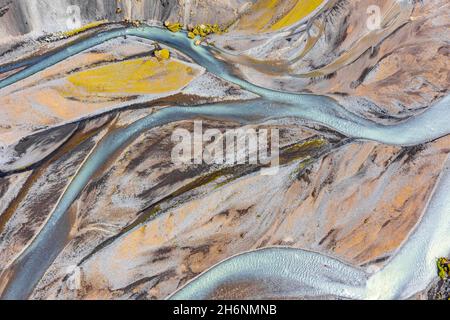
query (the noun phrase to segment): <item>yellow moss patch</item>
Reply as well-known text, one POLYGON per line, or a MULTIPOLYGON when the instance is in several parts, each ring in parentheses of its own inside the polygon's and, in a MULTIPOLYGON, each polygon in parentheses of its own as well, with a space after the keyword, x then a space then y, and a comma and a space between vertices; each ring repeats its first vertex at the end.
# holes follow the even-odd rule
POLYGON ((445 258, 439 258, 437 261, 438 274, 441 279, 447 279, 450 275, 450 260, 449 260, 445 258))
POLYGON ((79 28, 64 32, 61 34, 65 37, 71 37, 88 30, 102 25, 108 23, 108 20, 104 20, 100 21, 96 21, 85 25, 79 28))
POLYGON ((291 10, 284 16, 279 20, 271 26, 271 30, 277 30, 285 28, 290 26, 301 20, 311 14, 315 10, 322 4, 324 0, 298 0, 296 4, 292 10, 291 10))
POLYGON ((172 23, 168 21, 167 20, 164 24, 166 28, 170 30, 172 32, 178 32, 182 30, 183 26, 181 23, 175 22, 177 23, 172 23))
POLYGON ((323 2, 325 0, 260 0, 252 6, 247 14, 244 15, 237 24, 237 29, 244 30, 261 31, 263 32, 279 30, 290 26, 306 17, 319 7, 323 2))
POLYGON ((163 49, 161 50, 156 50, 154 53, 155 57, 159 60, 168 60, 170 57, 170 51, 167 49, 163 49))
POLYGON ((155 58, 140 58, 107 65, 93 69, 79 72, 68 77, 67 80, 73 85, 87 93, 92 94, 153 94, 177 90, 188 84, 198 73, 189 66, 178 61, 172 60, 164 60, 160 61, 155 58))
POLYGON ((196 36, 205 37, 211 34, 219 34, 226 33, 228 29, 223 29, 217 24, 199 24, 190 28, 189 29, 188 36, 189 38, 193 38, 196 36))

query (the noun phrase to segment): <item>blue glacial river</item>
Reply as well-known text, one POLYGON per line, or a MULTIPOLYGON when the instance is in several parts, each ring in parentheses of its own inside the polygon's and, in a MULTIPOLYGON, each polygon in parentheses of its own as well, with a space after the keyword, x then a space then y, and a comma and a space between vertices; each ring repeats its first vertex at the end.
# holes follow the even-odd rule
MULTIPOLYGON (((372 140, 387 144, 407 146, 420 144, 450 134, 450 97, 445 97, 424 112, 417 116, 394 125, 380 125, 348 111, 331 98, 323 96, 282 92, 257 86, 233 75, 226 63, 216 58, 212 48, 196 45, 182 33, 172 33, 162 28, 145 26, 138 28, 127 28, 99 33, 87 39, 68 46, 53 54, 40 59, 33 58, 33 63, 21 62, 24 69, 0 81, 0 95, 3 89, 90 48, 117 37, 130 36, 154 40, 183 52, 208 71, 261 97, 252 101, 233 103, 223 103, 185 107, 167 107, 133 123, 126 127, 117 129, 102 140, 81 167, 61 197, 51 216, 37 236, 9 268, 13 275, 1 295, 1 299, 25 299, 29 296, 48 268, 66 245, 70 227, 67 211, 81 193, 95 173, 115 151, 123 147, 146 130, 177 121, 202 117, 225 120, 229 119, 250 123, 289 118, 298 118, 318 123, 353 138, 372 140)), ((298 284, 298 290, 291 290, 291 294, 331 295, 353 299, 372 298, 404 298, 424 288, 436 272, 431 266, 436 256, 448 254, 450 246, 437 240, 450 229, 448 190, 449 183, 448 163, 424 217, 411 236, 385 268, 370 277, 364 272, 337 260, 320 254, 297 249, 271 248, 245 253, 226 260, 203 274, 174 294, 171 298, 204 298, 211 294, 212 290, 220 285, 250 276, 256 279, 271 279, 272 287, 277 283, 289 281, 298 284), (318 271, 317 265, 327 265, 327 272, 318 271), (418 267, 413 270, 409 267, 411 263, 418 267)), ((13 66, 4 66, 3 70, 12 70, 13 66)))

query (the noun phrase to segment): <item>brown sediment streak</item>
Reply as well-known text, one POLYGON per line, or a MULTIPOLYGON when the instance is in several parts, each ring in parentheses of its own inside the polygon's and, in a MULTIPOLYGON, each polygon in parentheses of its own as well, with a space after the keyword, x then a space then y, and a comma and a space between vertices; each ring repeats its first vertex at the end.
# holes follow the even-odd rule
MULTIPOLYGON (((151 108, 167 107, 175 105, 188 105, 196 100, 196 96, 186 95, 180 92, 176 94, 158 99, 151 102, 151 108)), ((123 147, 119 148, 112 153, 108 160, 103 163, 101 167, 97 170, 95 174, 91 179, 92 180, 101 175, 105 171, 108 166, 112 164, 115 160, 123 151, 128 145, 126 142, 123 147)), ((111 122, 108 128, 107 132, 102 139, 103 140, 107 138, 114 130, 123 129, 128 125, 117 125, 119 113, 118 113, 117 117, 111 122)), ((129 141, 133 140, 137 137, 131 137, 129 141)), ((127 107, 127 109, 131 109, 133 107, 127 107)), ((147 103, 145 106, 148 107, 147 103)))
POLYGON ((355 45, 331 63, 324 67, 301 74, 293 74, 292 76, 303 78, 308 78, 325 76, 335 72, 355 61, 369 49, 376 46, 396 31, 405 25, 410 21, 410 17, 413 7, 401 8, 399 4, 393 4, 386 13, 385 13, 381 30, 371 32, 366 35, 357 41, 355 45), (397 11, 394 10, 394 6, 397 6, 397 11))
POLYGON ((228 61, 243 65, 248 66, 262 73, 275 76, 281 73, 292 73, 292 68, 290 65, 297 62, 312 50, 323 34, 325 29, 324 24, 319 24, 318 27, 319 31, 317 36, 311 36, 309 32, 311 28, 315 23, 317 18, 325 11, 333 7, 338 2, 335 0, 334 1, 330 1, 309 19, 306 28, 299 31, 293 30, 293 35, 300 32, 305 32, 305 34, 308 38, 304 48, 300 54, 296 57, 283 60, 262 60, 245 55, 243 56, 238 56, 224 52, 220 52, 220 55, 228 61))
MULTIPOLYGON (((29 177, 26 188, 22 188, 15 200, 10 205, 6 211, 0 217, 0 235, 8 221, 13 215, 22 201, 23 201, 29 190, 36 180, 42 175, 52 162, 59 158, 66 153, 71 151, 75 147, 93 137, 110 124, 114 119, 112 120, 108 120, 103 124, 86 132, 80 132, 76 133, 47 160, 29 177)), ((20 252, 0 274, 0 295, 4 293, 4 291, 11 281, 15 274, 16 267, 15 263, 21 255, 20 252)), ((37 234, 40 234, 40 229, 32 237, 21 251, 24 252, 28 246, 32 244, 37 234)), ((75 220, 75 216, 68 216, 68 222, 72 225, 75 220)), ((47 223, 48 219, 42 224, 41 229, 47 223)), ((54 209, 52 209, 48 215, 52 214, 54 209)), ((65 190, 63 190, 61 194, 64 194, 65 190)), ((87 155, 85 159, 89 156, 87 155)))
POLYGON ((81 259, 78 265, 81 265, 88 260, 95 254, 103 249, 107 247, 120 237, 130 231, 134 228, 140 224, 145 222, 156 216, 156 215, 162 211, 160 204, 173 198, 173 194, 171 194, 157 202, 139 213, 139 217, 130 224, 125 227, 119 232, 114 236, 107 239, 95 247, 91 252, 81 259))
POLYGON ((42 175, 52 162, 71 150, 78 145, 91 138, 95 135, 106 126, 107 126, 110 121, 106 123, 97 128, 95 128, 84 133, 76 133, 52 155, 46 160, 38 168, 33 171, 26 181, 16 197, 11 202, 7 209, 0 216, 0 235, 4 230, 5 226, 12 217, 17 210, 19 206, 28 194, 29 190, 34 184, 37 180, 42 175))
MULTIPOLYGON (((113 120, 109 119, 104 123, 97 127, 87 131, 87 132, 76 133, 38 169, 38 174, 32 182, 36 181, 39 178, 52 162, 82 143, 93 137, 106 127, 110 125, 113 121, 117 119, 117 115, 113 120)), ((45 221, 40 228, 31 238, 21 251, 0 274, 0 296, 5 293, 3 292, 8 286, 16 275, 17 261, 21 257, 23 252, 31 245, 37 236, 45 226, 61 199, 61 197, 65 192, 65 188, 61 193, 59 198, 54 208, 50 210, 45 221)), ((9 215, 11 217, 17 208, 19 203, 22 201, 32 184, 30 184, 21 200, 14 203, 14 208, 11 208, 9 215)), ((76 218, 73 214, 69 214, 69 216, 65 218, 67 223, 72 227, 75 222, 76 218)), ((81 167, 89 156, 90 152, 84 157, 84 160, 79 167, 81 167)), ((66 235, 65 244, 70 240, 70 233, 66 235)), ((69 185, 72 178, 69 178, 69 183, 65 185, 69 185)), ((95 148, 95 144, 91 149, 91 152, 95 148)))
MULTIPOLYGON (((225 168, 208 173, 186 184, 158 201, 143 209, 138 214, 138 218, 124 228, 114 236, 105 240, 94 249, 80 261, 78 265, 81 265, 92 257, 93 255, 112 244, 116 239, 129 232, 139 225, 147 222, 155 217, 163 211, 166 211, 171 208, 162 209, 162 205, 175 198, 190 191, 201 187, 213 182, 222 177, 233 175, 225 181, 217 184, 217 187, 221 187, 239 178, 249 174, 257 172, 263 166, 253 165, 244 165, 236 175, 236 166, 225 168)), ((317 137, 283 147, 280 151, 280 164, 285 165, 301 159, 307 159, 307 157, 312 155, 316 158, 323 156, 331 150, 331 145, 329 141, 322 137, 317 137)), ((337 146, 340 147, 341 143, 337 143, 337 146)), ((345 144, 349 140, 342 142, 345 144)))
POLYGON ((298 23, 311 16, 316 16, 334 4, 336 0, 324 4, 325 0, 290 0, 286 1, 274 0, 259 0, 248 9, 235 24, 237 30, 244 31, 254 31, 264 33, 269 33, 293 27, 298 23))
MULTIPOLYGON (((129 139, 127 143, 124 143, 123 146, 114 151, 102 165, 97 169, 95 173, 90 180, 92 181, 103 174, 108 167, 114 162, 128 145, 130 141, 136 139, 136 136, 134 136, 129 139)), ((106 140, 109 135, 115 131, 126 128, 127 126, 126 124, 122 125, 118 125, 117 123, 119 119, 120 113, 119 111, 110 123, 108 127, 107 131, 100 141, 99 143, 102 143, 102 141, 106 140)), ((177 95, 166 97, 153 101, 151 107, 154 108, 162 107, 164 103, 176 103, 179 97, 183 97, 183 94, 177 94, 177 95)))
POLYGON ((309 29, 305 31, 305 36, 308 36, 307 41, 304 48, 300 54, 296 57, 288 61, 292 64, 297 62, 305 57, 314 47, 318 41, 322 36, 324 32, 325 28, 323 24, 321 24, 317 27, 319 28, 319 32, 317 36, 311 36, 309 33, 309 29))
POLYGON ((230 63, 231 62, 250 67, 262 73, 269 75, 278 75, 284 72, 288 72, 290 68, 287 61, 279 60, 262 60, 248 56, 244 55, 245 56, 237 56, 224 52, 220 52, 220 56, 227 59, 230 63))
MULTIPOLYGON (((183 186, 156 202, 146 208, 142 209, 138 214, 138 218, 124 228, 116 235, 104 241, 95 248, 78 263, 81 265, 96 253, 113 243, 119 237, 135 228, 137 226, 150 220, 162 211, 161 204, 169 201, 187 192, 208 184, 224 176, 233 174, 236 169, 233 167, 222 169, 206 174, 183 186)), ((257 168, 253 170, 254 172, 257 168)))
MULTIPOLYGON (((27 179, 17 195, 11 202, 7 209, 0 215, 0 234, 2 233, 7 223, 16 211, 19 205, 24 199, 28 194, 28 192, 31 187, 42 174, 43 170, 49 165, 46 164, 33 171, 27 179)), ((0 286, 1 288, 1 283, 0 286)))
POLYGON ((13 270, 9 268, 5 269, 0 272, 0 294, 4 292, 5 289, 9 283, 14 274, 13 270))
POLYGON ((0 17, 4 16, 9 10, 9 9, 8 5, 11 3, 8 3, 7 5, 0 7, 0 17))
POLYGON ((1 73, 0 74, 0 80, 1 80, 13 75, 14 74, 23 70, 24 69, 26 68, 24 67, 19 67, 15 69, 7 72, 1 73))

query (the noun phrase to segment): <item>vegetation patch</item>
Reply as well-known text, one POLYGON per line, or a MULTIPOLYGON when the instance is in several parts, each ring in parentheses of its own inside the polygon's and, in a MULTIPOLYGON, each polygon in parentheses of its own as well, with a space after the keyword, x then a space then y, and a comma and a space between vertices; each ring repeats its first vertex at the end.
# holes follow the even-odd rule
POLYGON ((450 276, 450 260, 447 259, 442 257, 437 260, 438 276, 443 280, 445 280, 449 278, 450 276))
POLYGON ((437 259, 436 263, 437 265, 437 272, 439 277, 431 286, 428 291, 428 299, 433 300, 450 300, 450 260, 444 257, 437 259))
MULTIPOLYGON (((217 23, 215 24, 199 24, 192 26, 186 26, 187 34, 188 38, 193 39, 197 39, 195 44, 198 45, 208 36, 212 34, 223 34, 229 31, 225 28, 220 27, 217 23)), ((180 32, 185 27, 181 23, 177 22, 173 23, 167 20, 164 24, 165 27, 172 32, 180 32)))
POLYGON ((164 60, 168 60, 170 57, 170 53, 168 49, 165 48, 160 50, 155 50, 154 54, 155 56, 159 61, 164 60))
POLYGON ((166 21, 164 24, 165 27, 172 32, 178 32, 182 30, 183 29, 183 25, 180 23, 179 22, 173 23, 169 21, 166 21))

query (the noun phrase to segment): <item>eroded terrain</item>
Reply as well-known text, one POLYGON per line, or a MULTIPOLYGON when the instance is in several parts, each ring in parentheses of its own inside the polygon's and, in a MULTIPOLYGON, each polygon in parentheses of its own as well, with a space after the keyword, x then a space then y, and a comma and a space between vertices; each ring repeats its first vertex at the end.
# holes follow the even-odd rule
POLYGON ((80 3, 83 27, 71 30, 61 19, 50 25, 47 18, 62 16, 68 3, 43 1, 1 1, 0 102, 0 297, 8 299, 43 299, 294 298, 436 298, 444 280, 437 283, 436 258, 449 255, 450 203, 446 196, 450 187, 449 66, 448 2, 442 1, 318 1, 270 0, 248 1, 168 1, 165 7, 154 1, 105 1, 89 8, 80 3), (174 164, 172 133, 178 129, 195 130, 194 120, 203 120, 203 130, 249 129, 279 131, 279 171, 274 175, 261 175, 262 164, 174 164), (189 38, 197 24, 220 24, 220 32, 189 38), (372 4, 380 9, 379 27, 369 29, 367 10, 372 4), (168 30, 178 21, 186 30, 168 30), (161 58, 160 50, 169 50, 169 58, 161 58))

